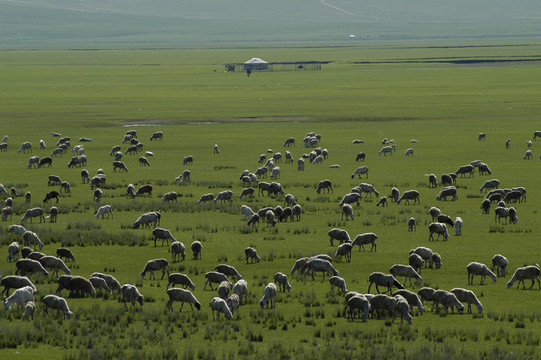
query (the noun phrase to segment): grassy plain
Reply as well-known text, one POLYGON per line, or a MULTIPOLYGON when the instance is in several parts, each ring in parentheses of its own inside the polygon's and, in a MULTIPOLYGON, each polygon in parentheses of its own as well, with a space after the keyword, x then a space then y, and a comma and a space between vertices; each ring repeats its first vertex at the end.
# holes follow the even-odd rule
MULTIPOLYGON (((14 199, 14 218, 0 225, 0 253, 6 254, 8 244, 17 239, 6 228, 20 218, 28 206, 41 206, 47 190, 47 175, 54 174, 72 183, 72 193, 61 197, 58 224, 26 224, 45 241, 44 253, 53 254, 59 245, 70 246, 77 258, 71 273, 87 277, 94 271, 112 273, 122 283, 136 283, 147 300, 142 310, 125 309, 115 296, 91 299, 67 298, 76 318, 70 321, 46 317, 39 306, 35 321, 24 323, 16 312, 0 311, 0 354, 30 358, 37 353, 48 358, 100 358, 109 357, 156 358, 320 358, 337 357, 406 358, 423 356, 457 358, 538 358, 541 315, 538 309, 540 291, 506 290, 506 279, 468 286, 465 267, 471 260, 486 263, 498 252, 509 258, 511 274, 517 266, 539 262, 539 220, 537 180, 540 174, 537 142, 533 145, 534 161, 522 159, 539 121, 538 96, 541 68, 536 61, 539 43, 484 43, 435 45, 420 43, 359 47, 256 49, 191 49, 148 51, 2 51, 1 132, 10 136, 8 151, 0 154, 2 185, 33 193, 32 205, 26 205, 21 197, 14 199), (371 271, 387 272, 394 263, 407 263, 408 249, 426 245, 443 256, 442 270, 423 270, 424 285, 444 289, 463 287, 473 289, 486 309, 482 315, 438 315, 429 312, 414 318, 412 326, 372 319, 365 323, 347 321, 341 314, 343 299, 324 281, 290 277, 293 288, 289 294, 279 293, 275 310, 259 310, 258 302, 265 286, 277 271, 288 273, 296 258, 319 253, 334 254, 326 233, 332 226, 346 229, 351 236, 368 231, 378 234, 378 252, 353 252, 352 262, 335 264, 351 290, 366 292, 371 271), (281 182, 286 192, 294 194, 305 211, 300 222, 279 223, 276 228, 247 229, 238 210, 245 203, 254 209, 269 205, 283 205, 283 200, 259 196, 241 202, 239 175, 245 169, 256 170, 258 155, 270 149, 284 153, 283 141, 290 136, 297 138, 297 147, 288 149, 297 160, 306 150, 301 140, 309 130, 322 134, 321 147, 329 149, 329 158, 322 166, 307 164, 305 172, 298 172, 295 165, 281 163, 281 182), (191 260, 170 264, 170 270, 187 273, 196 284, 195 294, 203 306, 200 312, 167 313, 164 280, 140 280, 139 273, 148 259, 171 256, 165 247, 152 247, 150 229, 128 229, 141 213, 157 209, 162 213, 162 225, 188 247, 194 239, 203 241, 203 260, 191 260), (114 205, 115 220, 96 220, 91 189, 80 181, 79 169, 67 169, 70 154, 53 160, 53 169, 26 169, 29 155, 15 153, 21 142, 32 141, 35 156, 50 155, 56 140, 49 135, 52 130, 71 137, 73 146, 82 135, 94 139, 85 146, 90 174, 103 167, 107 176, 102 202, 114 205), (205 273, 224 261, 235 266, 249 283, 250 297, 236 320, 214 322, 208 305, 215 292, 203 289, 205 273), (514 225, 495 224, 493 215, 481 215, 479 186, 489 178, 499 178, 503 187, 525 186, 529 201, 516 205, 520 222, 514 225), (341 221, 338 203, 342 196, 360 182, 370 182, 385 196, 394 185, 402 191, 416 188, 421 194, 421 205, 390 204, 389 208, 377 208, 375 198, 362 199, 354 221, 341 221), (488 164, 494 175, 458 179, 459 201, 436 202, 437 190, 427 187, 427 174, 449 173, 477 158, 488 164), (284 72, 224 73, 223 64, 256 56, 273 61, 333 61, 320 71, 284 72), (145 149, 154 152, 150 168, 139 167, 136 156, 123 156, 129 173, 112 173, 110 147, 120 144, 126 129, 136 129, 145 149), (434 243, 428 243, 429 206, 439 206, 447 215, 464 219, 463 235, 434 243), (196 201, 202 194, 230 189, 236 194, 231 206, 197 206, 196 201), (128 183, 154 185, 152 198, 127 199, 124 192, 128 183), (383 137, 395 140, 398 150, 394 157, 377 157, 383 137), (263 262, 252 266, 244 263, 244 247, 257 247, 263 262), (334 182, 333 194, 316 194, 317 181, 327 178, 334 182), (192 184, 179 186, 172 181, 187 167, 192 171, 192 184), (161 204, 161 194, 174 190, 181 194, 178 204, 161 204), (370 167, 368 179, 351 179, 351 174, 360 164, 370 167), (417 218, 417 232, 407 232, 407 218, 417 218), (147 141, 153 131, 164 131, 162 142, 147 141), (368 155, 365 164, 355 163, 355 154, 362 150, 368 155), (183 156, 194 155, 194 165, 182 166, 183 156), (477 142, 478 132, 487 132, 487 141, 477 142), (39 138, 47 141, 47 150, 38 150, 39 138), (403 156, 408 146, 414 148, 414 157, 403 156), (215 143, 220 145, 220 155, 211 153, 215 143), (504 142, 510 137, 512 149, 505 149, 504 142), (457 65, 457 61, 472 60, 471 65, 457 65), (366 141, 362 145, 351 144, 355 138, 366 141)), ((39 298, 56 290, 55 279, 37 278, 39 298)), ((15 265, 0 257, 1 276, 14 273, 15 265)))

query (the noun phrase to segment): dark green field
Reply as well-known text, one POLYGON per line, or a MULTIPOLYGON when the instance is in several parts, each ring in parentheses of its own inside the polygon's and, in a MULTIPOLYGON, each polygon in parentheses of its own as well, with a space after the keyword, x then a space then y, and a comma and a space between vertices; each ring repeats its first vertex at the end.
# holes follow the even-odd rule
MULTIPOLYGON (((453 42, 442 47, 428 42, 385 45, 304 48, 224 49, 49 51, 2 51, 0 136, 9 135, 8 151, 0 153, 1 182, 8 190, 14 186, 20 195, 31 190, 32 204, 25 204, 22 196, 14 198, 14 217, 0 225, 0 275, 14 274, 16 265, 7 261, 7 245, 22 238, 7 233, 8 225, 18 223, 27 208, 40 205, 47 211, 51 205, 41 203, 48 190, 47 177, 53 173, 72 184, 72 193, 60 196, 58 223, 25 224, 45 242, 43 253, 54 255, 57 246, 70 246, 78 260, 70 265, 73 274, 87 277, 94 271, 111 273, 122 283, 136 284, 145 297, 145 306, 125 309, 116 295, 92 298, 72 298, 63 292, 75 316, 71 321, 44 314, 40 303, 34 321, 23 321, 15 309, 0 312, 0 353, 5 356, 52 358, 324 358, 335 357, 408 358, 417 357, 477 359, 538 358, 541 315, 538 309, 540 292, 505 288, 515 268, 539 262, 538 181, 540 175, 538 141, 532 143, 533 160, 522 159, 535 130, 539 130, 539 43, 523 41, 491 42, 453 42), (292 292, 278 294, 275 310, 259 310, 258 300, 277 271, 288 273, 297 258, 322 253, 335 254, 326 233, 333 227, 345 228, 351 236, 369 231, 378 234, 377 252, 353 250, 352 263, 334 263, 351 291, 367 292, 369 274, 374 271, 386 272, 394 263, 407 263, 409 249, 425 245, 443 256, 443 268, 422 270, 423 285, 446 290, 459 286, 473 290, 485 307, 482 314, 415 314, 412 325, 384 319, 348 321, 343 315, 343 299, 339 291, 332 293, 327 279, 291 276, 292 292), (261 153, 291 151, 295 160, 312 149, 303 148, 302 139, 310 130, 322 135, 320 145, 330 153, 322 165, 307 164, 304 172, 282 161, 280 182, 303 208, 302 220, 249 229, 241 219, 240 207, 243 203, 255 210, 268 205, 283 205, 283 199, 256 195, 254 199, 239 200, 243 186, 238 178, 244 169, 255 170, 261 153), (137 216, 156 209, 162 213, 162 226, 188 247, 196 239, 204 245, 202 260, 194 261, 188 248, 185 262, 170 263, 170 271, 187 273, 196 285, 195 295, 203 306, 200 311, 167 312, 166 280, 141 279, 139 274, 147 260, 162 257, 172 260, 166 246, 153 246, 150 229, 130 229, 137 216), (27 169, 29 154, 16 154, 21 143, 31 141, 34 156, 49 156, 57 141, 50 131, 71 137, 73 147, 82 136, 94 139, 84 145, 91 176, 101 167, 108 176, 101 204, 113 205, 115 219, 96 220, 93 193, 80 179, 80 168, 66 168, 72 152, 53 160, 53 168, 27 169), (216 291, 204 290, 204 274, 220 263, 233 264, 248 282, 250 296, 233 321, 213 320, 209 304, 216 291), (482 215, 480 185, 496 177, 504 188, 520 186, 527 188, 527 202, 516 203, 518 224, 495 223, 493 213, 482 215), (380 194, 389 196, 392 187, 419 190, 422 205, 390 204, 385 208, 376 207, 377 198, 363 198, 352 221, 341 220, 339 199, 362 181, 373 184, 380 194), (489 165, 493 175, 457 179, 458 201, 436 202, 437 189, 428 188, 428 174, 450 173, 478 158, 489 165), (223 64, 243 61, 255 56, 272 61, 330 61, 319 71, 225 73, 223 64), (136 155, 123 155, 129 173, 112 172, 110 149, 121 144, 125 131, 135 128, 145 150, 152 151, 151 167, 139 167, 136 155), (510 263, 507 277, 480 286, 478 277, 468 286, 465 266, 472 260, 490 265, 495 253, 505 254, 510 263), (438 206, 446 214, 464 219, 463 235, 455 236, 451 228, 449 241, 428 242, 429 207, 438 206), (198 206, 199 196, 228 189, 234 191, 233 204, 198 206), (150 182, 154 188, 151 198, 127 198, 126 187, 131 183, 137 187, 150 182), (382 138, 393 139, 397 147, 395 156, 378 156, 382 138), (256 247, 263 261, 247 265, 243 256, 246 246, 256 247), (334 193, 316 194, 317 182, 327 178, 333 181, 334 193), (173 181, 185 168, 192 171, 192 183, 180 186, 173 181), (178 204, 162 204, 161 196, 170 190, 180 193, 178 204), (364 164, 370 169, 368 178, 350 178, 354 170, 364 164), (417 218, 417 232, 407 232, 407 218, 417 218), (292 135, 297 141, 295 148, 283 148, 284 140, 292 135), (165 140, 149 142, 150 135, 161 129, 165 140), (354 162, 358 151, 366 152, 365 164, 354 162), (181 165, 186 155, 194 155, 192 166, 181 165), (404 157, 404 151, 413 147, 414 157, 404 157), (479 132, 487 133, 486 141, 476 140, 479 132), (47 149, 39 150, 39 139, 46 141, 47 149), (220 155, 213 154, 213 144, 219 144, 220 155), (353 139, 364 139, 364 144, 352 144, 353 139), (511 139, 511 149, 505 149, 505 140, 511 139)), ((56 290, 55 277, 32 277, 38 286, 37 300, 56 290)))

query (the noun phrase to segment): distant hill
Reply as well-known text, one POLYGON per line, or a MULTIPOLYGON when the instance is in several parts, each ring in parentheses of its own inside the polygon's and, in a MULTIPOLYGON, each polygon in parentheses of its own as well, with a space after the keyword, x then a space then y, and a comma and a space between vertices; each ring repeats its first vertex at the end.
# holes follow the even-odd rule
POLYGON ((529 37, 541 35, 541 2, 534 0, 523 0, 516 2, 505 0, 456 0, 450 1, 434 0, 245 0, 15 0, 0 0, 0 48, 47 48, 52 47, 75 48, 128 47, 229 46, 265 46, 288 43, 309 45, 344 41, 373 40, 505 37, 529 37), (350 34, 356 35, 355 40, 347 39, 350 34))

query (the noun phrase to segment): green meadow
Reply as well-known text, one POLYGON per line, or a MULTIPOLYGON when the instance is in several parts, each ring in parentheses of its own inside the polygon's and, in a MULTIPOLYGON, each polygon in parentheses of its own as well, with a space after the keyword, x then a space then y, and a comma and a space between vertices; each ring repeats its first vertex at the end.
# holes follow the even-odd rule
MULTIPOLYGON (((372 43, 338 46, 155 50, 14 50, 1 52, 0 85, 0 136, 9 135, 8 150, 0 153, 0 183, 20 194, 13 201, 13 217, 0 224, 0 268, 1 277, 15 273, 15 264, 7 260, 7 245, 22 238, 7 232, 9 225, 18 223, 28 207, 59 207, 58 223, 26 223, 25 227, 37 233, 45 245, 42 252, 52 256, 60 245, 71 248, 77 261, 67 263, 73 274, 88 277, 94 272, 112 273, 121 284, 134 283, 145 297, 145 306, 125 307, 116 294, 84 298, 64 296, 75 315, 71 320, 44 314, 40 298, 56 291, 56 276, 31 276, 38 288, 36 316, 27 322, 15 308, 0 311, 0 357, 75 359, 107 358, 176 359, 214 358, 311 359, 335 357, 396 359, 418 357, 486 359, 538 358, 541 321, 538 284, 531 290, 507 289, 506 284, 517 267, 539 263, 539 144, 533 140, 533 160, 522 159, 535 130, 539 130, 540 42, 486 40, 436 44, 425 42, 372 43), (342 295, 317 273, 315 280, 288 273, 297 258, 323 253, 335 255, 326 232, 335 227, 347 230, 351 237, 366 232, 377 233, 377 252, 353 250, 351 263, 333 261, 349 291, 367 292, 370 272, 387 272, 394 263, 407 264, 409 249, 424 245, 443 256, 442 269, 422 269, 423 286, 449 290, 457 286, 473 290, 485 308, 482 314, 432 313, 428 304, 424 316, 415 311, 412 325, 389 319, 346 320, 342 295), (320 147, 328 149, 329 157, 320 165, 306 164, 304 172, 282 160, 279 181, 304 209, 300 221, 249 228, 239 213, 243 203, 256 210, 266 206, 284 205, 284 199, 258 195, 251 199, 238 199, 244 186, 239 179, 244 169, 257 170, 259 154, 290 151, 295 160, 312 150, 302 146, 305 134, 312 131, 321 135, 320 147), (233 320, 213 319, 209 304, 216 291, 204 290, 205 273, 221 263, 233 264, 248 282, 249 297, 233 320), (27 169, 29 156, 50 156, 58 139, 49 135, 53 130, 71 138, 72 147, 84 136, 94 141, 84 144, 91 176, 101 168, 107 177, 100 205, 95 203, 90 185, 81 183, 80 168, 67 168, 72 151, 54 159, 52 168, 27 169), (166 280, 139 277, 148 259, 167 258, 170 272, 185 272, 197 286, 193 293, 201 303, 200 311, 175 303, 173 314, 166 309, 166 280), (490 215, 482 215, 480 186, 492 177, 500 180, 502 188, 525 186, 528 200, 517 204, 518 224, 495 223, 493 203, 490 215), (389 203, 389 207, 376 207, 377 197, 369 197, 354 205, 355 220, 342 220, 338 202, 360 182, 372 183, 381 195, 389 196, 392 187, 419 190, 421 204, 389 203), (436 201, 439 188, 428 188, 428 174, 450 173, 478 158, 490 166, 492 175, 457 178, 458 201, 436 201), (150 229, 130 229, 141 213, 158 210, 162 215, 160 227, 169 229, 187 248, 186 261, 173 263, 167 246, 154 246, 150 229), (269 61, 327 61, 320 71, 253 72, 250 77, 241 72, 225 72, 224 64, 243 61, 256 56, 269 61), (137 155, 123 155, 129 172, 112 172, 111 147, 121 144, 125 131, 135 129, 145 151, 154 152, 150 167, 139 167, 137 155), (448 241, 428 242, 429 207, 437 206, 447 215, 464 219, 461 237, 451 232, 448 241), (491 257, 500 252, 510 261, 507 277, 467 285, 466 265, 474 260, 491 266, 491 257), (275 309, 260 309, 258 302, 265 287, 279 271, 289 275, 292 291, 278 294, 275 309), (72 184, 72 193, 61 195, 59 203, 42 204, 47 191, 60 189, 46 184, 51 173, 72 184), (233 190, 232 204, 196 204, 202 194, 233 190), (126 193, 127 184, 139 185, 152 184, 152 196, 132 199, 126 193), (383 138, 392 139, 397 148, 394 156, 377 156, 383 138), (113 205, 114 219, 96 219, 95 210, 104 203, 113 205), (246 265, 244 250, 248 245, 257 249, 262 262, 246 265), (193 260, 189 246, 195 239, 203 243, 202 260, 193 260), (316 193, 317 183, 326 178, 333 182, 334 193, 316 193), (191 171, 191 183, 179 185, 173 180, 187 168, 191 171), (162 203, 161 196, 171 190, 179 193, 178 203, 162 203), (365 165, 370 168, 368 177, 350 178, 356 167, 365 165), (33 143, 33 154, 16 152, 25 140, 33 143), (154 131, 164 131, 163 141, 148 141, 154 131), (417 231, 408 232, 407 218, 417 219, 417 231), (283 148, 286 137, 295 137, 296 147, 283 148), (357 152, 366 152, 365 163, 355 162, 357 152), (183 157, 193 155, 193 165, 182 165, 183 157), (23 194, 30 190, 32 202, 26 205, 23 194), (477 141, 479 132, 487 133, 486 141, 477 141), (403 156, 409 147, 415 149, 412 157, 403 156), (46 141, 47 149, 39 149, 39 139, 46 141), (213 154, 213 144, 219 144, 220 154, 213 154), (511 149, 506 149, 505 140, 511 139, 511 149)), ((419 286, 406 284, 414 292, 419 286)))

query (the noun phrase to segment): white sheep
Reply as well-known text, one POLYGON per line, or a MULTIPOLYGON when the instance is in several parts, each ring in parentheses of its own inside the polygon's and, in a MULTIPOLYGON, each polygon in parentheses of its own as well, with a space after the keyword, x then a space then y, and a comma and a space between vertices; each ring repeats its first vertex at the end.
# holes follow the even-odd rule
POLYGON ((248 285, 246 281, 247 280, 241 279, 234 284, 233 289, 233 293, 239 296, 240 301, 244 296, 245 304, 247 300, 248 289, 248 285))
POLYGON ((43 256, 39 261, 43 266, 44 268, 49 269, 53 269, 52 275, 53 274, 59 275, 58 274, 58 270, 62 270, 65 274, 70 275, 71 275, 71 271, 65 264, 61 259, 53 256, 43 256))
POLYGON ((348 242, 350 241, 350 237, 346 230, 341 229, 337 228, 334 228, 328 231, 328 235, 330 238, 330 242, 331 246, 333 246, 334 240, 338 240, 341 244, 344 242, 348 242))
POLYGON ((351 254, 353 246, 351 243, 344 243, 339 245, 334 255, 334 257, 342 259, 342 256, 345 256, 346 262, 351 262, 351 254))
POLYGON ((12 304, 17 304, 19 310, 24 309, 25 305, 28 301, 33 301, 34 297, 35 289, 30 286, 25 286, 14 291, 13 294, 3 301, 4 309, 9 309, 12 304))
POLYGON ((202 249, 203 247, 200 241, 197 240, 193 242, 192 241, 191 248, 193 255, 193 257, 196 261, 197 259, 201 260, 202 253, 202 249))
POLYGON ((112 210, 112 206, 110 205, 104 205, 100 207, 95 215, 99 220, 100 216, 103 220, 106 214, 108 219, 110 215, 114 220, 114 215, 112 210))
POLYGON ((409 304, 407 300, 403 297, 401 295, 397 295, 395 296, 394 296, 397 300, 395 307, 395 312, 397 312, 401 317, 401 321, 402 323, 405 318, 409 325, 410 324, 412 323, 412 317, 409 311, 409 304))
POLYGON ((16 258, 19 259, 20 247, 18 242, 13 242, 9 245, 8 250, 8 261, 10 262, 16 258))
POLYGON ((412 278, 415 279, 418 284, 422 283, 422 277, 417 273, 413 267, 409 265, 395 264, 389 270, 390 274, 391 274, 396 277, 400 276, 404 276, 405 277, 404 284, 405 285, 409 277, 410 282, 410 286, 412 282, 412 278))
POLYGON ((165 241, 167 246, 169 246, 169 241, 170 239, 172 243, 176 241, 170 230, 162 228, 154 228, 152 232, 154 242, 154 246, 156 247, 156 243, 158 239, 162 239, 162 246, 164 245, 164 241, 165 241))
POLYGON ((538 266, 524 266, 526 267, 517 268, 511 279, 507 284, 507 288, 511 288, 513 286, 514 282, 518 281, 517 289, 522 282, 524 290, 525 288, 524 279, 531 279, 532 283, 529 289, 532 289, 535 283, 536 279, 541 290, 541 284, 540 279, 541 271, 538 266))
POLYGON ((33 273, 40 273, 45 276, 48 276, 48 272, 46 270, 41 264, 39 261, 37 261, 30 259, 19 259, 16 263, 16 267, 17 269, 15 273, 16 274, 28 272, 33 273))
POLYGON ((185 251, 185 247, 183 243, 178 241, 173 241, 171 245, 172 260, 174 263, 176 259, 177 263, 182 257, 182 261, 184 261, 186 256, 185 251))
POLYGON ((174 201, 175 203, 178 202, 178 193, 174 191, 170 191, 172 192, 168 192, 163 195, 162 200, 163 203, 167 202, 171 202, 174 201))
POLYGON ((463 219, 462 221, 461 217, 456 217, 454 223, 455 221, 455 235, 460 237, 463 224, 463 219))
POLYGON ((367 166, 361 166, 363 167, 358 167, 351 176, 352 180, 357 174, 358 178, 361 178, 361 175, 366 174, 366 177, 368 177, 368 173, 369 169, 367 166))
POLYGON ((217 283, 219 284, 224 281, 228 282, 232 285, 231 283, 223 273, 212 271, 205 273, 205 275, 206 281, 204 287, 206 290, 206 286, 210 284, 211 290, 214 290, 212 286, 212 283, 217 283))
POLYGON ((388 154, 394 155, 394 151, 393 147, 389 146, 383 146, 378 153, 379 156, 381 156, 381 154, 384 154, 385 157, 388 154))
POLYGON ((313 280, 315 280, 314 273, 317 272, 322 272, 323 276, 323 281, 326 273, 332 276, 338 276, 339 272, 334 268, 330 261, 323 259, 315 257, 310 257, 306 262, 299 271, 301 275, 303 275, 308 272, 310 272, 313 280))
POLYGON ((434 241, 433 235, 436 234, 438 235, 437 239, 438 241, 441 234, 443 236, 443 240, 446 241, 447 240, 449 235, 448 232, 446 224, 441 223, 437 222, 432 222, 429 226, 429 241, 434 241))
POLYGON ((473 305, 477 306, 478 312, 482 313, 483 309, 483 305, 480 302, 476 296, 473 291, 461 288, 454 288, 449 291, 453 293, 460 302, 468 304, 468 313, 472 313, 471 305, 474 304, 473 305))
POLYGON ((169 297, 169 300, 166 305, 169 310, 173 311, 172 305, 174 301, 181 301, 181 306, 179 312, 182 310, 184 303, 189 303, 193 312, 193 304, 197 310, 200 310, 201 306, 199 301, 196 298, 191 291, 183 289, 177 288, 171 288, 166 291, 169 297))
POLYGON ((355 214, 354 216, 353 208, 348 204, 343 204, 342 207, 342 214, 341 219, 342 221, 345 215, 346 221, 348 220, 348 216, 351 220, 354 220, 355 214))
POLYGON ((100 294, 104 291, 107 292, 109 291, 109 288, 106 281, 102 278, 98 277, 91 277, 90 276, 89 281, 95 289, 98 289, 100 294))
POLYGON ((239 295, 235 294, 231 294, 226 300, 226 304, 227 304, 232 314, 234 314, 239 309, 240 305, 240 299, 239 295))
POLYGON ((399 295, 405 298, 410 306, 411 310, 413 307, 417 307, 419 312, 421 315, 424 313, 425 309, 421 301, 417 295, 413 292, 406 289, 399 289, 401 290, 396 290, 392 295, 394 296, 399 295))
POLYGON ((413 148, 408 148, 405 153, 405 155, 406 157, 411 156, 413 156, 414 152, 413 148))
POLYGON ((244 220, 247 218, 251 218, 255 213, 250 207, 246 205, 242 205, 240 209, 241 211, 242 219, 244 220))
POLYGON ((354 239, 352 243, 352 246, 359 246, 359 251, 364 250, 365 250, 364 245, 370 244, 372 245, 371 250, 372 251, 377 251, 377 245, 375 242, 378 238, 376 234, 372 233, 365 233, 361 234, 358 234, 354 239))
POLYGON ((29 218, 30 219, 32 224, 32 220, 35 216, 40 218, 40 224, 41 222, 41 221, 45 222, 45 218, 43 215, 43 209, 38 207, 36 208, 32 208, 27 210, 24 215, 21 219, 21 224, 26 222, 29 218))
POLYGON ((135 306, 135 301, 139 302, 142 307, 144 303, 144 297, 139 291, 136 286, 129 284, 124 284, 121 288, 121 293, 125 308, 128 306, 126 304, 129 300, 132 304, 132 306, 135 306))
POLYGON ((232 276, 237 278, 238 279, 242 279, 242 277, 240 274, 233 266, 225 264, 220 264, 215 267, 216 271, 221 273, 227 276, 232 276))
POLYGON ((380 293, 378 286, 386 286, 387 288, 386 292, 391 293, 392 285, 400 289, 404 289, 403 285, 399 283, 393 275, 386 274, 379 272, 374 272, 370 274, 368 281, 370 282, 367 293, 370 293, 370 289, 373 283, 374 285, 375 283, 378 294, 380 293))
POLYGON ((44 313, 48 314, 48 310, 49 308, 60 311, 64 314, 64 318, 70 319, 74 313, 70 311, 67 302, 64 298, 52 294, 50 295, 46 295, 42 300, 45 305, 44 313))
POLYGON ((210 304, 213 314, 213 319, 216 320, 215 313, 215 311, 219 313, 223 313, 227 320, 232 319, 233 316, 225 300, 219 297, 213 297, 210 304))
POLYGON ((118 281, 114 276, 97 272, 91 273, 91 277, 99 277, 105 280, 107 284, 108 287, 113 291, 120 293, 121 289, 120 283, 118 281))
POLYGON ((4 289, 1 294, 3 296, 9 296, 9 291, 11 288, 18 289, 27 286, 33 287, 35 293, 37 291, 36 287, 28 277, 25 276, 9 275, 4 277, 0 281, 0 286, 4 286, 4 289))
POLYGON ((228 281, 222 281, 217 288, 217 292, 219 297, 225 300, 229 294, 229 293, 232 289, 232 283, 228 281))
POLYGON ((473 285, 473 279, 475 275, 480 275, 481 279, 480 284, 482 285, 487 275, 488 276, 495 282, 497 281, 497 278, 495 274, 484 264, 476 262, 471 262, 467 265, 468 279, 468 283, 469 285, 473 285))
POLYGON ((185 288, 189 287, 191 290, 195 290, 195 285, 187 275, 179 273, 173 273, 169 275, 168 279, 169 281, 166 287, 167 290, 171 284, 173 287, 177 284, 181 285, 185 288))
POLYGON ((347 292, 346 283, 344 279, 338 276, 333 276, 329 278, 329 280, 331 287, 331 291, 334 291, 334 287, 336 287, 342 290, 343 294, 346 294, 347 292))
POLYGON ((420 205, 420 203, 419 192, 415 190, 410 190, 403 192, 403 194, 396 200, 397 206, 402 200, 406 200, 406 204, 410 204, 409 203, 410 200, 414 200, 414 204, 416 204, 418 201, 420 205))
POLYGON ((408 220, 408 231, 416 231, 416 219, 414 217, 410 217, 408 220))
POLYGON ((156 279, 154 274, 153 271, 160 270, 162 271, 162 276, 160 280, 164 278, 166 271, 168 276, 169 276, 169 271, 168 262, 165 258, 161 258, 157 259, 149 260, 146 264, 142 272, 140 273, 142 278, 144 279, 146 273, 150 271, 152 278, 156 279))
POLYGON ((142 214, 134 223, 131 227, 135 229, 139 228, 139 226, 143 225, 143 227, 150 227, 151 223, 155 227, 159 224, 161 216, 160 212, 154 211, 155 212, 150 212, 142 214))
POLYGON ((254 188, 250 187, 246 188, 244 188, 239 196, 239 198, 248 197, 253 198, 254 196, 255 191, 254 188))
POLYGON ((23 319, 27 319, 30 318, 33 320, 36 307, 34 301, 28 301, 25 306, 24 308, 23 319))
POLYGON ((292 287, 289 282, 288 277, 285 273, 278 272, 274 275, 274 279, 275 283, 279 286, 280 291, 284 291, 285 293, 285 290, 290 291, 292 287))
POLYGON ((268 308, 270 304, 270 308, 275 308, 275 299, 277 292, 277 288, 275 283, 269 283, 265 288, 263 296, 259 302, 260 307, 263 308, 266 306, 268 308))
POLYGON ((439 313, 439 304, 443 305, 445 311, 448 312, 449 306, 454 314, 454 308, 456 307, 459 313, 463 315, 464 307, 462 303, 461 303, 453 293, 443 290, 436 290, 433 295, 432 299, 436 308, 436 312, 439 313))
POLYGON ((9 226, 8 231, 14 233, 18 235, 22 235, 28 230, 21 225, 14 224, 9 226))
POLYGON ((497 271, 497 273, 496 271, 498 277, 505 277, 506 275, 506 270, 509 263, 507 259, 502 255, 498 254, 497 254, 493 256, 492 261, 492 266, 491 271, 494 271, 495 266, 497 271))
POLYGON ((355 310, 361 311, 361 318, 363 322, 366 322, 369 314, 372 309, 371 305, 367 298, 363 295, 357 293, 352 296, 348 298, 346 302, 346 309, 349 309, 349 314, 352 320, 355 310))
POLYGON ((383 294, 379 294, 374 296, 369 299, 373 312, 381 315, 382 313, 389 314, 394 321, 394 316, 398 299, 394 297, 383 294))

